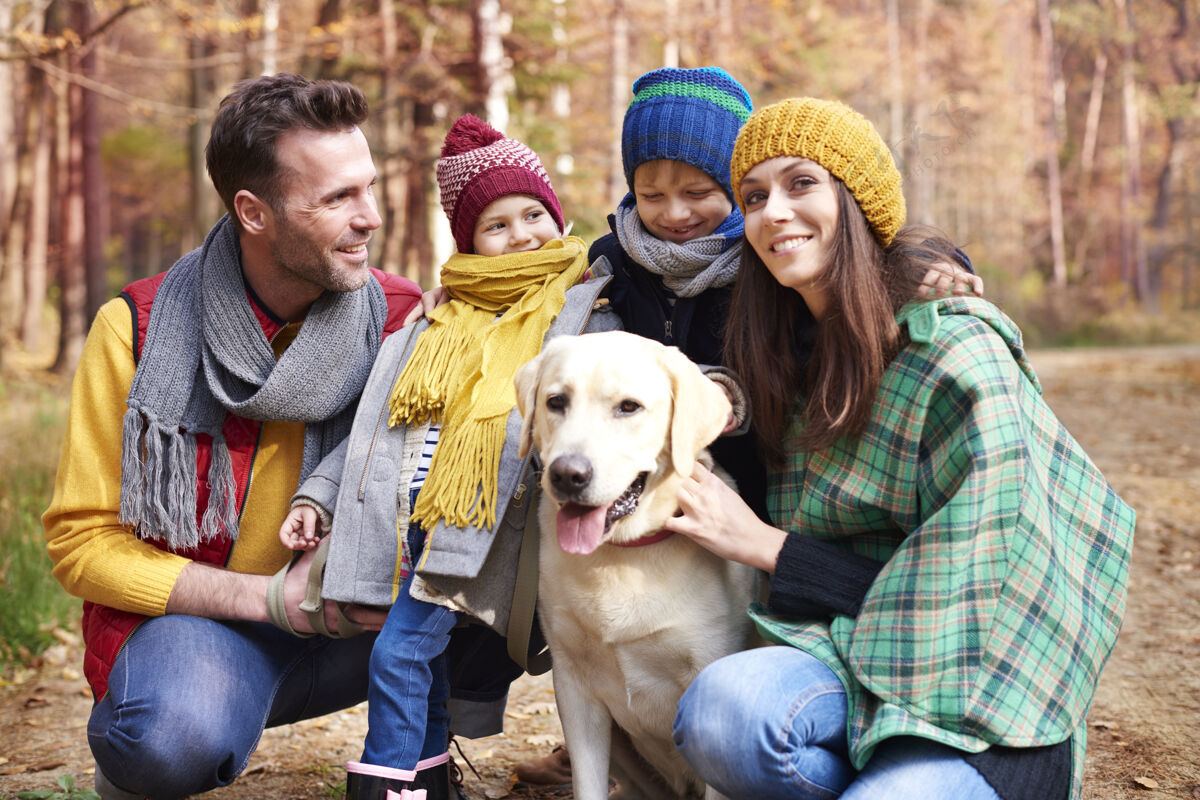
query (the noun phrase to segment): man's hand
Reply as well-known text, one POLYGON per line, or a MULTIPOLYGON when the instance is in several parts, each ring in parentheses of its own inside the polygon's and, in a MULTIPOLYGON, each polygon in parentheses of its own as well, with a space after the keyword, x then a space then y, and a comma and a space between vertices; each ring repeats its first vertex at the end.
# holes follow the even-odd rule
MULTIPOLYGON (((166 606, 166 613, 186 614, 214 619, 267 622, 270 618, 267 612, 267 592, 270 576, 240 573, 202 562, 191 562, 179 573, 166 606)), ((308 576, 316 549, 306 552, 288 572, 284 584, 284 601, 289 621, 298 632, 315 633, 305 614, 298 609, 305 595, 308 576)), ((350 605, 344 612, 348 618, 368 630, 380 630, 386 615, 386 610, 350 605)), ((325 621, 330 630, 336 630, 336 604, 327 600, 324 604, 325 621)))
MULTIPOLYGON (((284 604, 289 622, 296 631, 304 633, 311 633, 315 632, 306 614, 298 608, 306 594, 308 578, 315 553, 314 549, 307 551, 291 568, 286 575, 284 585, 284 604)), ((356 605, 346 606, 345 617, 368 630, 380 630, 387 615, 387 611, 356 605)), ((325 625, 329 631, 337 631, 337 605, 332 601, 323 601, 325 625)))

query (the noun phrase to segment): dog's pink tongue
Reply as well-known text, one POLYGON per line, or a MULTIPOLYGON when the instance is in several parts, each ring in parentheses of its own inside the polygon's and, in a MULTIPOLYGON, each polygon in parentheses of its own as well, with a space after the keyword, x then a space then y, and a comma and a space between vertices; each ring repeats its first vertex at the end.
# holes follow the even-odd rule
POLYGON ((591 553, 599 547, 604 533, 604 527, 607 510, 606 506, 584 506, 568 502, 559 509, 557 516, 557 534, 561 550, 566 553, 584 555, 591 553))

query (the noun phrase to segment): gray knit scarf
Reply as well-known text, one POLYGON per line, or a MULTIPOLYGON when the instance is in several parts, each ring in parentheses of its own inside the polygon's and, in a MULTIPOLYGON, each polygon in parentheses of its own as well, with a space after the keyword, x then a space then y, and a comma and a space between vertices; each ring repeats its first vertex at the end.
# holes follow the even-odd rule
POLYGON ((155 296, 142 352, 127 400, 128 410, 124 416, 120 521, 133 527, 140 539, 160 539, 172 550, 188 549, 222 535, 235 541, 238 531, 235 485, 230 454, 221 430, 227 413, 258 420, 306 422, 301 481, 349 432, 356 403, 380 346, 387 307, 383 290, 373 275, 365 286, 351 293, 325 292, 312 306, 296 337, 278 361, 248 301, 241 269, 241 251, 235 226, 227 215, 211 230, 202 247, 184 256, 169 270, 155 296), (207 478, 211 493, 202 521, 197 526, 197 433, 212 436, 212 456, 207 478))
POLYGON ((657 238, 646 229, 637 212, 635 204, 627 200, 619 205, 616 211, 616 233, 621 246, 632 259, 652 273, 662 276, 664 285, 679 297, 693 297, 710 288, 726 286, 733 282, 739 268, 742 244, 741 216, 736 206, 728 219, 712 234, 679 244, 657 238))

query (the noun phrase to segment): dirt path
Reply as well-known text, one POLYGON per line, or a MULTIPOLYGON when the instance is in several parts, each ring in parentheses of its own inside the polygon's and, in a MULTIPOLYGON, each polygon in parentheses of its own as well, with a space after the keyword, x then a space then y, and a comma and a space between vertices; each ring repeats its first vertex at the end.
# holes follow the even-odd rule
MULTIPOLYGON (((1200 800, 1200 524, 1200 346, 1174 348, 1035 352, 1032 357, 1051 405, 1139 515, 1127 617, 1118 646, 1106 670, 1090 719, 1086 800, 1156 800, 1161 797, 1200 800)), ((51 789, 58 774, 73 773, 82 785, 90 785, 92 762, 84 738, 90 699, 79 671, 79 643, 66 634, 40 667, 0 690, 0 797, 13 798, 18 790, 51 789)), ((232 786, 206 795, 214 800, 330 798, 344 779, 343 762, 357 757, 365 729, 364 707, 267 732, 246 773, 232 786)), ((511 694, 505 735, 462 743, 464 752, 481 777, 467 773, 467 787, 473 797, 566 798, 567 790, 512 787, 511 766, 518 761, 547 752, 560 735, 549 676, 519 679, 511 694)))

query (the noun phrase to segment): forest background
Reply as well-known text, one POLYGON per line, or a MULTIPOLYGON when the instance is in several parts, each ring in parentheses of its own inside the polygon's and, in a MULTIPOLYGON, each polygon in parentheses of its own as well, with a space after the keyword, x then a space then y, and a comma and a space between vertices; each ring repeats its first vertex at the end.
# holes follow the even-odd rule
POLYGON ((131 279, 160 272, 197 244, 222 211, 204 171, 202 152, 216 103, 238 79, 281 70, 351 81, 365 90, 373 107, 367 130, 381 178, 378 195, 385 224, 372 241, 373 264, 432 286, 448 249, 433 169, 445 130, 463 112, 474 112, 541 153, 576 233, 589 240, 606 231, 605 218, 626 190, 619 157, 619 125, 637 75, 660 66, 722 65, 748 88, 757 107, 800 93, 840 98, 871 117, 892 146, 904 175, 910 221, 937 225, 963 246, 987 281, 987 291, 1023 326, 1032 344, 1200 339, 1197 222, 1200 206, 1200 0, 650 0, 374 0, 0 0, 0 362, 39 352, 69 374, 95 310, 131 279))
MULTIPOLYGON (((203 167, 202 151, 217 102, 239 79, 282 70, 351 81, 365 90, 373 108, 366 130, 381 179, 377 192, 384 224, 372 241, 372 264, 432 286, 451 245, 433 180, 443 134, 460 114, 471 111, 540 152, 577 234, 590 241, 607 230, 605 219, 626 191, 619 155, 621 122, 635 77, 658 66, 723 66, 748 88, 757 107, 800 93, 842 99, 872 118, 893 148, 904 176, 910 221, 937 225, 962 245, 986 280, 987 293, 1021 324, 1052 405, 1139 515, 1126 625, 1091 714, 1088 800, 1200 799, 1194 723, 1200 714, 1200 525, 1200 276, 1196 275, 1200 245, 1200 0, 320 0, 0 0, 0 794, 50 785, 59 771, 87 785, 91 760, 81 728, 91 700, 79 671, 78 599, 67 596, 50 575, 40 521, 52 488, 71 375, 94 311, 129 281, 164 270, 199 242, 222 211, 203 167), (1046 345, 1183 343, 1179 346, 1045 350, 1046 345)), ((362 718, 354 712, 279 730, 266 738, 254 766, 223 798, 331 796, 344 775, 328 767, 358 755, 362 718)), ((511 704, 509 737, 472 753, 505 797, 512 763, 543 754, 558 736, 545 687, 527 683, 511 704)))

